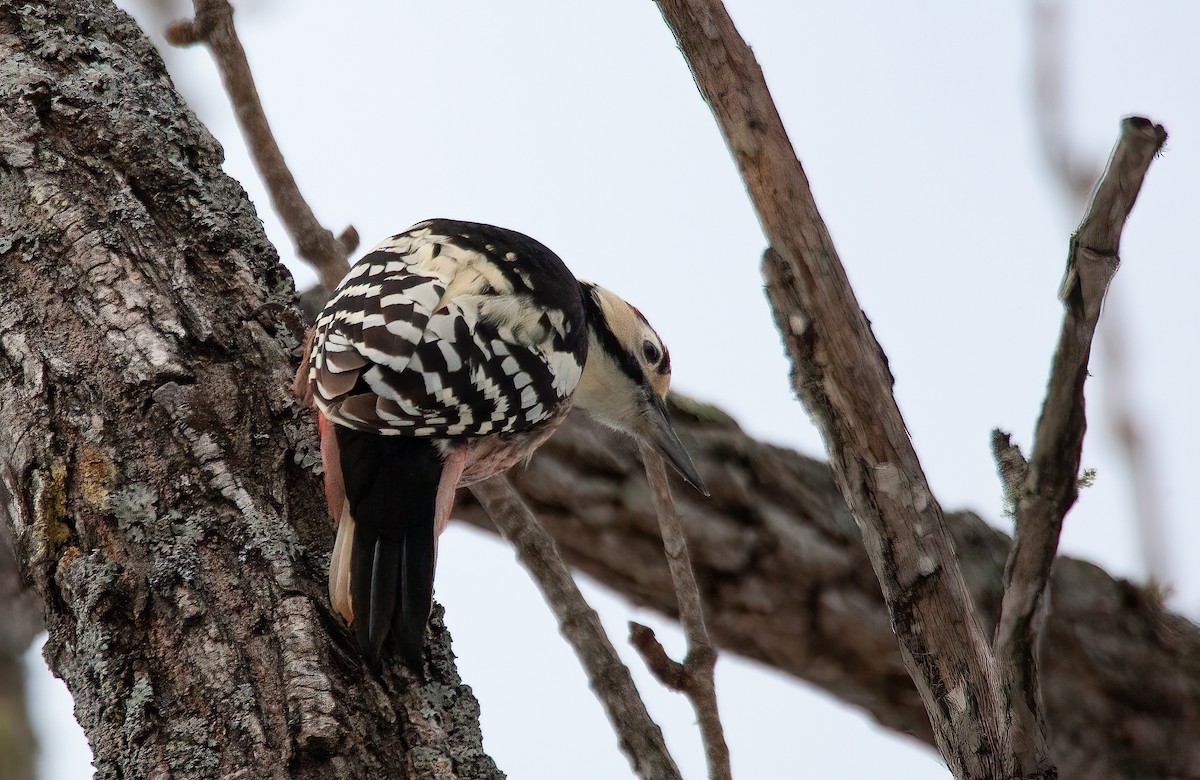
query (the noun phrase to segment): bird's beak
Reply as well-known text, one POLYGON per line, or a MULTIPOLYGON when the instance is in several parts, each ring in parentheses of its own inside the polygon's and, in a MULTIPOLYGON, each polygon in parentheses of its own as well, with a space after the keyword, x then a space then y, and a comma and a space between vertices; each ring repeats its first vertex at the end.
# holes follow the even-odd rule
POLYGON ((664 401, 656 393, 648 393, 648 402, 643 404, 643 416, 638 433, 641 438, 651 444, 664 457, 683 479, 707 497, 709 493, 689 454, 670 423, 664 401))

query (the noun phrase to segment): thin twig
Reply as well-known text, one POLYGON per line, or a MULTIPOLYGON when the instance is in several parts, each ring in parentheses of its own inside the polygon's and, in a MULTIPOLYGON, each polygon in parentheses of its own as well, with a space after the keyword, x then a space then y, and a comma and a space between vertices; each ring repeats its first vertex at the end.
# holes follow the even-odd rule
POLYGON ((204 43, 213 56, 255 165, 266 186, 273 206, 293 239, 297 254, 317 271, 321 285, 328 290, 333 290, 349 268, 347 259, 357 246, 359 237, 353 227, 347 227, 338 239, 319 223, 288 168, 266 118, 245 53, 233 23, 233 10, 227 0, 194 0, 195 16, 193 20, 180 20, 169 26, 166 32, 167 41, 178 47, 204 43))
MULTIPOLYGON (((1106 308, 1106 325, 1100 336, 1100 346, 1104 361, 1104 392, 1100 395, 1103 418, 1126 463, 1134 505, 1134 526, 1138 536, 1143 568, 1147 576, 1161 581, 1171 579, 1160 488, 1144 433, 1146 426, 1134 406, 1129 385, 1132 374, 1125 344, 1128 330, 1122 308, 1110 302, 1106 308)), ((1092 187, 1100 175, 1098 167, 1076 151, 1070 137, 1066 106, 1066 69, 1063 62, 1065 9, 1062 0, 1033 0, 1031 6, 1032 46, 1036 125, 1043 157, 1070 204, 1072 217, 1086 210, 1092 187)))
POLYGON ((687 688, 687 679, 684 664, 677 662, 668 655, 651 628, 637 622, 629 621, 629 642, 635 648, 654 677, 667 688, 680 693, 685 693, 687 688))
POLYGON ((597 615, 580 593, 554 542, 505 476, 501 475, 471 486, 471 490, 504 538, 512 544, 521 562, 537 583, 558 621, 560 630, 575 651, 617 734, 621 749, 629 759, 637 775, 644 780, 678 780, 680 774, 664 743, 660 729, 648 713, 627 667, 622 663, 603 629, 597 615))
MULTIPOLYGON (((681 521, 672 497, 664 460, 653 447, 639 441, 639 448, 650 486, 664 548, 677 598, 681 622, 687 641, 687 654, 683 663, 683 691, 690 700, 697 715, 705 748, 710 780, 731 780, 730 756, 719 715, 714 676, 717 653, 706 629, 700 592, 696 583, 681 521)), ((635 646, 657 647, 665 658, 665 652, 656 641, 635 646)), ((653 671, 652 657, 643 652, 643 656, 653 671)))
POLYGON ((1078 496, 1079 466, 1086 423, 1083 392, 1093 337, 1108 286, 1117 269, 1120 234, 1139 192, 1147 169, 1167 138, 1164 128, 1138 116, 1123 120, 1120 137, 1085 218, 1072 239, 1061 295, 1066 310, 1026 475, 1015 502, 1015 540, 1005 571, 1005 590, 994 644, 1004 692, 1017 720, 1014 731, 1015 749, 1023 761, 1022 777, 1050 764, 1037 668, 1036 652, 1044 613, 1044 595, 1059 540, 1063 518, 1078 496))

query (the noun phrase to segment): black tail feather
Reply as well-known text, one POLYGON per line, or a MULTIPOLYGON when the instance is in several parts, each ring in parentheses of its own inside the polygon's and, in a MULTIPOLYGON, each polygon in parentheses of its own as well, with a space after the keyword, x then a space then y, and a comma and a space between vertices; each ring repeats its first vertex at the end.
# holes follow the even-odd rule
POLYGON ((352 546, 350 583, 351 603, 355 618, 353 626, 359 645, 377 666, 378 655, 370 656, 370 623, 368 619, 372 606, 370 573, 373 567, 375 541, 378 537, 377 531, 357 522, 352 546), (367 577, 360 576, 360 572, 368 572, 367 577))
POLYGON ((406 535, 402 570, 401 607, 395 614, 397 620, 396 631, 397 636, 403 637, 402 648, 406 663, 412 669, 421 669, 425 628, 432 608, 433 587, 436 553, 433 516, 427 525, 410 526, 406 535))
POLYGON ((350 587, 356 635, 360 647, 374 666, 378 666, 386 640, 392 635, 407 666, 419 674, 423 666, 424 637, 431 608, 435 558, 434 522, 436 495, 441 474, 441 458, 431 440, 413 437, 385 436, 355 431, 338 426, 337 434, 346 493, 356 526, 351 557, 350 587))
POLYGON ((376 657, 380 656, 383 643, 391 627, 396 610, 401 571, 403 544, 381 537, 374 545, 372 568, 370 572, 369 640, 372 654, 376 657))

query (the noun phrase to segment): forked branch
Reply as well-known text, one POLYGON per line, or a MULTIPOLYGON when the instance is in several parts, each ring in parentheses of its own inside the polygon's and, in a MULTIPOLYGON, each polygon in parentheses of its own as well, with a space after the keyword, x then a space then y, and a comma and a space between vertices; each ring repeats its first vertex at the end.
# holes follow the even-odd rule
POLYGON ((657 0, 702 93, 712 109, 746 185, 770 244, 763 268, 774 313, 793 363, 793 385, 823 435, 837 482, 857 521, 898 637, 905 665, 920 693, 944 759, 957 778, 1009 777, 1008 726, 1000 701, 998 680, 987 639, 977 620, 941 510, 928 485, 893 396, 887 362, 859 306, 755 58, 718 0, 657 0))
POLYGON ((705 750, 710 780, 728 780, 732 777, 729 753, 719 715, 714 673, 717 653, 706 629, 700 593, 695 578, 680 517, 673 500, 664 461, 652 446, 642 443, 639 447, 650 486, 666 556, 679 607, 680 619, 687 641, 687 654, 682 665, 670 661, 651 630, 637 624, 631 624, 631 640, 660 682, 686 695, 696 711, 705 750))
MULTIPOLYGON (((1084 388, 1092 342, 1105 294, 1119 264, 1118 251, 1123 226, 1133 206, 1149 166, 1165 142, 1166 130, 1142 117, 1131 117, 1122 121, 1121 134, 1082 223, 1071 240, 1066 272, 1060 293, 1066 311, 1043 406, 1036 428, 1033 450, 1017 488, 1013 471, 998 456, 1008 491, 1014 492, 1015 539, 1005 570, 1005 590, 994 644, 1005 696, 1018 722, 1014 731, 1017 753, 1023 757, 1023 776, 1042 776, 1051 765, 1040 691, 1036 654, 1043 619, 1045 594, 1065 515, 1077 499, 1080 459, 1086 426, 1084 388)), ((997 453, 1009 452, 1007 447, 999 447, 997 453)))
POLYGON ((523 565, 534 579, 559 623, 560 631, 571 645, 580 661, 617 734, 621 748, 630 760, 637 775, 644 780, 679 778, 679 772, 664 743, 660 729, 649 715, 626 666, 621 661, 606 634, 595 611, 586 603, 552 539, 505 476, 501 475, 472 486, 471 490, 503 537, 512 545, 523 565))
MULTIPOLYGON (((1129 328, 1119 306, 1115 308, 1110 303, 1106 311, 1106 323, 1100 339, 1101 354, 1105 365, 1105 389, 1099 400, 1109 433, 1118 444, 1127 467, 1134 508, 1133 524, 1138 534, 1144 571, 1147 576, 1162 581, 1170 580, 1170 554, 1167 548, 1162 492, 1154 466, 1148 434, 1153 432, 1134 402, 1131 385, 1135 370, 1127 345, 1129 328)), ((1066 196, 1072 215, 1086 210, 1093 186, 1101 171, 1091 158, 1080 153, 1071 139, 1067 111, 1067 72, 1063 55, 1066 39, 1064 18, 1069 11, 1064 0, 1031 0, 1032 71, 1034 77, 1035 119, 1044 160, 1066 196)))

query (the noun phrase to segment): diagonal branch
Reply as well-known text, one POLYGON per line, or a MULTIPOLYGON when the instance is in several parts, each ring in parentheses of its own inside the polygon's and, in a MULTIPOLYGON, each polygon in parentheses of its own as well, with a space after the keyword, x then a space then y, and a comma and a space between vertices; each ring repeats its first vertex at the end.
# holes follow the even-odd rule
POLYGON ((348 270, 347 256, 358 246, 358 234, 351 225, 337 238, 320 224, 300 191, 269 126, 245 53, 233 23, 233 9, 226 0, 195 0, 195 19, 176 21, 167 30, 167 40, 178 47, 203 43, 208 47, 215 61, 255 165, 267 188, 273 207, 284 223, 295 244, 297 254, 317 271, 321 285, 331 292, 348 270))
MULTIPOLYGON (((658 676, 661 682, 686 694, 696 712, 705 749, 710 780, 728 780, 732 777, 729 752, 719 714, 714 675, 717 653, 711 641, 705 623, 702 603, 679 514, 672 497, 665 465, 661 456, 651 446, 641 443, 639 447, 649 483, 662 538, 663 546, 677 598, 681 622, 686 637, 688 650, 682 668, 681 685, 671 685, 664 676, 658 676)), ((647 642, 635 642, 652 671, 662 668, 661 659, 666 654, 647 628, 642 627, 641 637, 649 633, 647 642), (646 653, 658 646, 659 663, 652 663, 646 653)))
MULTIPOLYGON (((1130 386, 1133 373, 1126 343, 1129 330, 1120 307, 1106 306, 1106 327, 1101 333, 1100 345, 1105 364, 1105 391, 1101 396, 1102 413, 1110 433, 1118 445, 1127 467, 1134 504, 1133 524, 1138 534, 1143 567, 1147 576, 1162 581, 1170 581, 1170 555, 1167 546, 1160 487, 1152 462, 1152 449, 1145 434, 1148 426, 1135 407, 1130 386)), ((1043 158, 1066 196, 1073 215, 1086 210, 1093 186, 1101 173, 1092 161, 1078 154, 1070 138, 1066 105, 1066 69, 1063 62, 1065 9, 1063 0, 1031 0, 1032 47, 1036 124, 1043 158)))
POLYGON ((472 486, 471 491, 502 535, 513 547, 522 563, 538 585, 557 619, 560 631, 572 646, 588 677, 590 685, 603 705, 623 750, 639 778, 644 780, 679 779, 679 771, 667 750, 659 728, 649 715, 626 666, 622 663, 599 621, 599 617, 583 598, 554 542, 505 476, 501 475, 472 486))
POLYGON ((1092 342, 1106 290, 1117 269, 1121 230, 1134 204, 1149 166, 1167 138, 1164 129, 1139 116, 1122 121, 1121 135, 1082 224, 1072 239, 1061 295, 1065 306, 1064 320, 1026 474, 1015 501, 1015 541, 1005 569, 1005 593, 994 643, 1004 691, 1018 721, 1016 750, 1025 762, 1024 773, 1044 771, 1050 762, 1040 690, 1036 653, 1044 613, 1043 600, 1065 515, 1077 498, 1080 459, 1086 423, 1083 393, 1092 342))
POLYGON ((892 380, 887 363, 858 304, 754 57, 718 0, 659 0, 659 5, 730 148, 772 248, 763 260, 768 294, 792 361, 794 387, 821 431, 840 488, 855 517, 888 606, 905 661, 930 716, 940 750, 954 776, 988 778, 1009 774, 1008 736, 994 664, 960 570, 941 509, 930 490, 891 391, 892 380))

